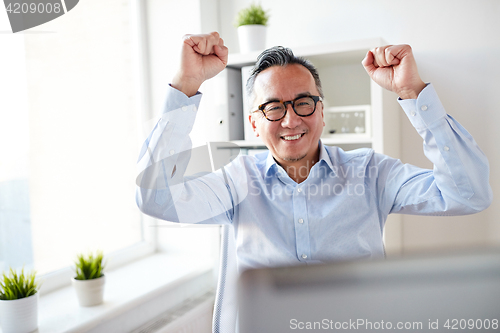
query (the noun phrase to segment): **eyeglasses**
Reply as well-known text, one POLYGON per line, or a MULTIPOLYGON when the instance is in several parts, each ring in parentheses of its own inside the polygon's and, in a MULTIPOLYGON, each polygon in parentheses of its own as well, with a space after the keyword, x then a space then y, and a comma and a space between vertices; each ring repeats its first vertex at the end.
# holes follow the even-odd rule
POLYGON ((294 111, 298 116, 302 117, 306 117, 312 115, 315 111, 317 102, 322 101, 321 97, 317 96, 307 95, 309 96, 302 96, 290 101, 283 101, 275 100, 264 103, 258 106, 258 110, 252 112, 262 111, 267 120, 272 121, 278 121, 285 117, 287 110, 287 104, 291 104, 294 111))

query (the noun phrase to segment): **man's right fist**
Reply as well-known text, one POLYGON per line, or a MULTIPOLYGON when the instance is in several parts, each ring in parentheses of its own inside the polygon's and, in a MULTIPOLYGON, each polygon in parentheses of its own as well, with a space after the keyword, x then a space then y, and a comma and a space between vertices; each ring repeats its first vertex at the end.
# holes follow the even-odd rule
POLYGON ((189 97, 193 96, 198 90, 201 85, 204 81, 213 77, 223 70, 227 64, 228 54, 228 49, 224 44, 223 40, 216 31, 209 34, 187 35, 183 36, 183 44, 181 56, 181 65, 171 84, 175 88, 181 91, 189 97))

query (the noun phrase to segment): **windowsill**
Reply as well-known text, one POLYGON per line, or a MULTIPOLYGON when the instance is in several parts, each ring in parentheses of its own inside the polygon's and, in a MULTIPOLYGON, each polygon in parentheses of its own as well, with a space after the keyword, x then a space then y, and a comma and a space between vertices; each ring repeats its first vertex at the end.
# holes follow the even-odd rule
POLYGON ((189 298, 198 296, 214 288, 213 269, 213 259, 192 256, 167 254, 161 254, 152 255, 115 270, 106 273, 106 282, 104 294, 104 304, 92 307, 80 307, 74 290, 72 286, 65 287, 41 296, 39 302, 39 333, 103 331, 130 331, 189 298), (149 303, 152 308, 146 310, 149 303))

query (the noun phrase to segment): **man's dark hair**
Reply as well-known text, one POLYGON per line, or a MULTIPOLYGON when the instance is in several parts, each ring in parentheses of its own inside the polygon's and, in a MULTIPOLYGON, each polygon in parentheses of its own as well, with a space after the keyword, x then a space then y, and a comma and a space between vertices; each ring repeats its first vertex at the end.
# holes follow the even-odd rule
POLYGON ((254 85, 257 75, 266 69, 275 66, 286 66, 292 64, 298 64, 304 66, 310 72, 314 79, 318 91, 321 97, 324 97, 318 72, 314 65, 308 60, 294 55, 291 49, 280 46, 275 46, 264 51, 258 56, 257 61, 251 72, 246 84, 246 90, 250 103, 253 103, 255 96, 253 96, 254 92, 254 85))

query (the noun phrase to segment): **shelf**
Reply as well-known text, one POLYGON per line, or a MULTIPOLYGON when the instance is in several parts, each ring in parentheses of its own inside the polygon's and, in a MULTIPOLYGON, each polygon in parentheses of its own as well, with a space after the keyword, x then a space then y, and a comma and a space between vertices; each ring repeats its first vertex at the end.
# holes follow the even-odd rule
POLYGON ((369 137, 365 135, 349 134, 340 134, 337 136, 331 137, 321 138, 322 142, 327 145, 331 145, 352 144, 370 144, 371 146, 372 141, 373 140, 369 137))
POLYGON ((217 144, 217 148, 220 149, 234 149, 235 145, 241 148, 254 149, 268 149, 262 141, 258 141, 238 140, 232 140, 234 141, 226 142, 227 143, 219 142, 217 144))
MULTIPOLYGON (((377 47, 386 43, 380 38, 373 38, 367 39, 333 43, 329 44, 300 47, 293 47, 292 49, 295 55, 307 58, 313 62, 317 66, 321 66, 326 63, 348 64, 355 63, 360 63, 363 58, 365 57, 367 50, 377 47)), ((255 62, 258 56, 263 50, 244 54, 238 53, 229 54, 227 66, 231 68, 239 68, 255 64, 255 62)))
MULTIPOLYGON (((325 145, 351 145, 349 144, 371 146, 372 142, 371 138, 365 135, 347 134, 340 134, 337 136, 324 138, 320 138, 325 145)), ((226 142, 217 142, 215 143, 218 149, 235 149, 237 145, 239 148, 254 149, 268 149, 262 141, 236 140, 226 142)))

